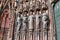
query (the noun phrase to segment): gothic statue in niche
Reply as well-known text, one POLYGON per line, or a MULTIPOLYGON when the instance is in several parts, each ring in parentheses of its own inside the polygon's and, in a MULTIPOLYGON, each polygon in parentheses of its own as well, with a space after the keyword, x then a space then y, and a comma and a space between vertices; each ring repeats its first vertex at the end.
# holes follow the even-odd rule
POLYGON ((48 13, 44 13, 43 12, 42 17, 43 29, 43 33, 44 37, 43 38, 44 40, 48 40, 48 34, 49 22, 49 18, 47 14, 48 13))
POLYGON ((34 37, 35 40, 40 40, 40 28, 41 24, 40 26, 41 21, 40 23, 41 19, 41 12, 40 14, 41 10, 40 6, 41 7, 40 1, 38 1, 36 0, 36 15, 35 13, 36 21, 36 29, 34 30, 36 30, 34 34, 35 39, 34 37))
POLYGON ((30 8, 29 11, 30 11, 29 15, 30 13, 29 18, 29 30, 32 30, 33 28, 33 21, 34 15, 33 14, 35 5, 33 1, 31 2, 30 3, 30 8))
POLYGON ((33 17, 35 16, 31 15, 29 17, 29 29, 33 29, 33 17))
POLYGON ((43 0, 42 5, 42 9, 43 13, 42 16, 43 28, 45 30, 48 28, 49 18, 47 13, 46 12, 48 9, 48 7, 46 3, 46 0, 43 0))
POLYGON ((16 12, 15 23, 15 30, 14 28, 15 32, 14 39, 15 40, 19 39, 19 30, 21 26, 21 16, 19 12, 16 12))
POLYGON ((41 16, 37 14, 36 15, 36 28, 39 29, 39 22, 40 22, 39 18, 41 18, 41 16))
POLYGON ((29 15, 29 40, 33 40, 33 35, 34 23, 33 24, 34 18, 34 13, 33 15, 34 11, 35 4, 33 3, 36 3, 32 1, 31 3, 30 1, 30 5, 29 12, 30 10, 29 15))
POLYGON ((22 37, 22 40, 25 40, 26 38, 27 33, 28 23, 28 15, 27 14, 28 12, 26 8, 25 7, 23 11, 23 15, 22 19, 23 17, 22 26, 21 31, 22 35, 21 33, 22 37), (26 10, 25 11, 25 9, 26 9, 26 10))
POLYGON ((42 3, 42 10, 43 12, 42 17, 43 29, 43 40, 48 40, 48 30, 47 30, 49 27, 49 17, 47 12, 48 8, 47 3, 46 5, 46 0, 44 0, 42 3))
POLYGON ((47 13, 43 13, 42 16, 43 28, 45 31, 47 30, 49 22, 49 18, 47 13))
POLYGON ((17 13, 17 18, 16 23, 17 21, 17 25, 16 28, 17 26, 17 31, 18 31, 21 25, 21 21, 19 20, 21 20, 21 16, 20 13, 17 13))
POLYGON ((28 5, 24 3, 23 6, 23 30, 25 31, 27 27, 28 18, 28 14, 27 16, 28 12, 28 6, 27 8, 28 5))
POLYGON ((28 20, 27 22, 28 18, 26 14, 23 16, 23 30, 25 30, 27 26, 27 24, 28 20))
POLYGON ((40 1, 36 1, 36 28, 38 29, 39 28, 39 24, 40 20, 39 19, 41 18, 41 14, 40 16, 41 12, 40 14, 41 8, 40 9, 41 6, 40 1))

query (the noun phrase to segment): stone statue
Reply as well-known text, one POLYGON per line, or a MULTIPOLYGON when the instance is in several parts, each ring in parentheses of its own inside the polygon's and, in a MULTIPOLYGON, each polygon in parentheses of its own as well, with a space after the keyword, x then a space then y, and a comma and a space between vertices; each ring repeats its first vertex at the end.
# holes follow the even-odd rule
POLYGON ((44 37, 42 38, 45 40, 49 40, 47 39, 48 35, 48 30, 47 30, 49 27, 48 28, 49 24, 49 18, 47 14, 48 13, 44 13, 43 12, 42 17, 43 29, 43 33, 44 37))
POLYGON ((43 28, 45 30, 48 28, 49 18, 47 14, 48 13, 43 13, 42 16, 43 28))
POLYGON ((19 12, 17 12, 16 15, 15 23, 15 27, 14 32, 15 30, 14 40, 18 40, 19 38, 19 30, 21 27, 21 16, 19 12))

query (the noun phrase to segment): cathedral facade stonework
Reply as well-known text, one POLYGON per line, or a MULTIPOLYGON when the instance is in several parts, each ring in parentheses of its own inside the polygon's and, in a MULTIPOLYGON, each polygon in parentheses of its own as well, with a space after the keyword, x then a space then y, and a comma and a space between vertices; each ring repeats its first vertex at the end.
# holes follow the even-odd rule
POLYGON ((0 15, 1 20, 0 23, 1 21, 0 25, 1 23, 0 29, 1 27, 0 32, 0 36, 1 34, 0 39, 1 40, 56 40, 55 37, 55 31, 53 23, 53 8, 52 3, 56 1, 57 0, 11 0, 9 1, 5 0, 7 1, 3 0, 4 3, 3 2, 3 11, 1 17, 0 15), (4 4, 5 3, 5 6, 4 4))

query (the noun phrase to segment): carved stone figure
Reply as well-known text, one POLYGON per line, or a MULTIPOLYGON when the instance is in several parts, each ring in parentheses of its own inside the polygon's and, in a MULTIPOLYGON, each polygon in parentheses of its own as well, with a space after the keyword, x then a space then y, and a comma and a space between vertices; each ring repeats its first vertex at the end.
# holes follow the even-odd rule
POLYGON ((43 40, 49 40, 47 39, 48 37, 48 30, 46 29, 50 28, 48 26, 49 22, 49 18, 47 14, 48 13, 43 13, 42 16, 43 28, 43 36, 44 34, 43 40))
POLYGON ((27 21, 28 17, 24 15, 23 18, 23 30, 25 30, 27 26, 26 23, 27 25, 27 21))
POLYGON ((47 14, 48 13, 43 13, 42 16, 43 28, 43 29, 47 29, 48 27, 49 18, 47 14))
POLYGON ((16 38, 13 39, 18 40, 19 38, 19 30, 21 26, 21 17, 20 13, 17 12, 16 14, 15 25, 15 33, 17 33, 13 36, 16 38))
POLYGON ((37 14, 36 15, 36 28, 39 29, 39 25, 40 19, 38 19, 42 16, 37 14))
POLYGON ((23 19, 22 24, 22 28, 21 29, 22 35, 21 33, 22 37, 22 40, 25 40, 26 38, 27 32, 26 34, 28 27, 28 18, 27 11, 24 11, 23 19))

